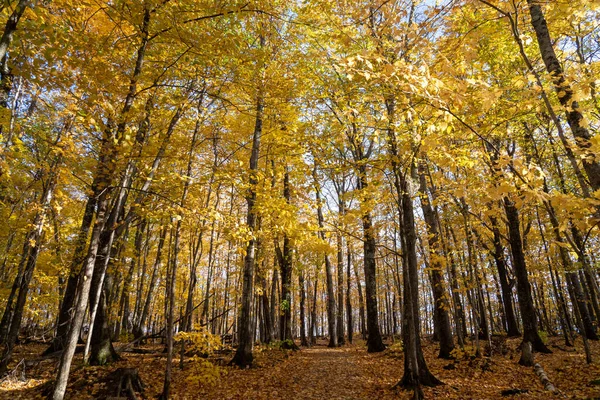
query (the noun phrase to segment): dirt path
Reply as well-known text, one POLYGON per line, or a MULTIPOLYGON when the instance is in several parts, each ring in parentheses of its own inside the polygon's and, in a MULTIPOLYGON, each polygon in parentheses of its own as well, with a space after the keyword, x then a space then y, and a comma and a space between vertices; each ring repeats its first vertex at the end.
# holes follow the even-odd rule
MULTIPOLYGON (((381 353, 369 355, 363 342, 354 345, 330 349, 323 345, 294 352, 268 349, 262 346, 255 348, 255 367, 243 370, 233 367, 216 367, 202 359, 186 359, 184 371, 176 367, 173 371, 173 400, 210 399, 269 400, 388 399, 409 399, 413 393, 391 389, 403 374, 402 350, 396 345, 381 353)), ((511 397, 511 399, 551 399, 532 369, 518 365, 520 339, 509 339, 504 351, 495 353, 493 359, 462 357, 457 363, 436 358, 437 346, 426 341, 424 351, 429 368, 445 385, 433 388, 423 388, 427 399, 451 398, 456 399, 502 399, 501 392, 507 389, 527 389, 527 393, 511 397)), ((137 367, 147 389, 140 398, 155 399, 163 387, 165 358, 160 345, 148 345, 149 354, 123 353, 121 361, 102 367, 82 366, 79 357, 70 377, 66 400, 84 400, 107 397, 99 395, 105 390, 106 376, 118 368, 137 367)), ((600 363, 587 365, 581 349, 562 349, 559 338, 553 338, 555 353, 536 355, 536 361, 541 362, 549 377, 566 398, 600 398, 600 387, 589 383, 600 376, 600 363)), ((4 382, 0 385, 0 399, 44 399, 42 388, 54 378, 56 361, 49 360, 27 370, 26 381, 4 382)), ((19 357, 34 358, 43 351, 43 346, 30 346, 19 352, 19 357)), ((220 359, 212 359, 217 364, 227 364, 232 354, 223 354, 220 359)), ((593 358, 600 360, 600 344, 593 342, 593 358)))
MULTIPOLYGON (((391 388, 401 375, 402 369, 395 370, 394 364, 398 366, 396 362, 390 362, 390 358, 380 354, 368 354, 363 347, 346 347, 330 349, 322 345, 290 354, 288 358, 273 365, 264 365, 254 369, 233 371, 225 378, 227 382, 189 397, 197 396, 214 399, 350 399, 354 400, 365 399, 399 398, 398 393, 391 388)), ((179 399, 184 399, 183 391, 178 391, 182 395, 179 399)))

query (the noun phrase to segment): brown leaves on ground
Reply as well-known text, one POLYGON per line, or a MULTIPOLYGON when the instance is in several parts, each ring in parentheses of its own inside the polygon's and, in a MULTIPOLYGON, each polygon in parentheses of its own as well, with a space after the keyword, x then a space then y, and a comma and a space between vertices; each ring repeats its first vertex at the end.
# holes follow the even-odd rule
MULTIPOLYGON (((257 348, 255 368, 241 369, 225 365, 231 356, 225 355, 210 359, 216 370, 205 370, 206 363, 201 360, 185 358, 183 371, 178 368, 178 359, 174 361, 173 399, 409 399, 413 393, 392 388, 403 375, 403 359, 397 348, 376 354, 368 354, 363 343, 331 349, 322 344, 296 352, 257 348), (200 373, 210 377, 219 376, 217 384, 209 384, 197 378, 200 373)), ((424 389, 426 398, 485 399, 504 398, 511 399, 548 399, 553 398, 543 387, 532 368, 518 366, 520 339, 504 340, 501 347, 496 347, 492 357, 472 358, 465 354, 455 361, 435 359, 436 344, 425 341, 424 352, 430 369, 446 385, 424 389), (509 389, 520 389, 528 392, 503 398, 500 392, 509 389)), ((588 399, 600 397, 600 386, 591 382, 600 379, 600 343, 591 343, 595 363, 587 366, 580 340, 575 349, 563 347, 560 339, 554 338, 549 341, 554 354, 535 354, 536 362, 540 362, 560 393, 556 398, 588 399)), ((106 382, 110 373, 118 368, 129 367, 137 368, 147 388, 141 398, 156 398, 162 389, 165 359, 161 344, 142 347, 148 354, 125 353, 123 360, 106 367, 76 367, 71 374, 67 398, 72 400, 96 398, 107 391, 106 382)), ((26 370, 27 381, 5 380, 0 386, 0 399, 31 399, 44 397, 42 391, 55 374, 56 360, 42 362, 26 370)), ((20 346, 17 358, 34 358, 43 348, 38 345, 20 346)))

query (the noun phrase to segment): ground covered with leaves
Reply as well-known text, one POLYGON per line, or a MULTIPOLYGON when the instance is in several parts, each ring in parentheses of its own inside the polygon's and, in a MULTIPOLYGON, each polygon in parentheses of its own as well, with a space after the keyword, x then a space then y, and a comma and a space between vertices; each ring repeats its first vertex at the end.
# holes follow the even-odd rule
MULTIPOLYGON (((399 343, 391 344, 386 352, 368 355, 363 342, 332 349, 320 342, 317 346, 299 351, 283 350, 275 346, 256 347, 254 368, 242 369, 226 365, 232 355, 226 349, 206 358, 199 356, 184 357, 183 370, 179 368, 179 357, 175 363, 173 382, 173 399, 395 399, 410 398, 412 393, 393 388, 402 376, 403 368, 402 350, 399 343)), ((552 354, 536 354, 536 361, 542 365, 560 393, 556 396, 546 392, 532 368, 518 366, 520 340, 493 339, 491 357, 487 343, 482 343, 485 355, 480 358, 474 358, 470 348, 456 354, 456 360, 452 361, 436 359, 436 344, 425 341, 425 355, 432 372, 445 383, 441 386, 423 389, 427 398, 488 399, 498 398, 521 399, 574 398, 579 399, 600 398, 600 343, 591 343, 595 364, 586 364, 580 340, 575 348, 565 348, 559 339, 549 339, 552 354)), ((138 347, 137 353, 123 352, 121 361, 103 367, 79 366, 72 371, 67 394, 68 400, 113 397, 114 383, 110 377, 120 368, 137 368, 145 386, 144 392, 139 394, 140 398, 156 398, 162 388, 165 360, 164 345, 154 344, 138 347)), ((0 383, 0 399, 27 399, 44 398, 56 371, 57 359, 39 360, 38 356, 44 348, 40 343, 19 346, 15 360, 38 360, 22 362, 12 375, 0 383)), ((75 365, 81 365, 80 354, 75 365)))

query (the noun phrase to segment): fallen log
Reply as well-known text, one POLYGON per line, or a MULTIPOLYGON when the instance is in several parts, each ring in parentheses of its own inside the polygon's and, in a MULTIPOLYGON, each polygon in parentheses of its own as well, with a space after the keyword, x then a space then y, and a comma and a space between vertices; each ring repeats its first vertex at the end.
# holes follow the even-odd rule
POLYGON ((549 391, 553 393, 557 393, 557 389, 556 388, 549 379, 547 375, 542 367, 538 362, 534 366, 534 370, 544 386, 545 390, 549 391))

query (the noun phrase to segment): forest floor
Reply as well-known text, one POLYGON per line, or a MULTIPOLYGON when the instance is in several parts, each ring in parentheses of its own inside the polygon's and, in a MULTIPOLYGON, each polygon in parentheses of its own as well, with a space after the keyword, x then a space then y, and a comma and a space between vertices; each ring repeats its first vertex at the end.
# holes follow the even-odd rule
MULTIPOLYGON (((368 355, 363 342, 332 349, 320 341, 317 346, 299 351, 281 350, 261 346, 255 349, 255 368, 243 369, 226 366, 231 355, 227 353, 212 357, 210 363, 201 358, 185 358, 182 371, 179 367, 179 357, 174 362, 172 393, 175 399, 409 399, 412 392, 395 389, 394 385, 402 377, 403 367, 402 351, 397 342, 382 353, 368 355)), ((520 340, 495 338, 492 357, 474 358, 462 352, 455 361, 436 359, 437 344, 424 341, 425 356, 431 371, 445 384, 434 388, 423 388, 427 399, 451 398, 456 399, 549 399, 553 398, 586 399, 600 398, 600 343, 592 343, 593 364, 586 365, 580 339, 575 348, 565 348, 560 338, 552 338, 548 341, 554 354, 536 354, 536 358, 560 392, 554 396, 546 392, 532 368, 518 366, 520 340), (520 389, 528 392, 503 397, 502 392, 511 389, 520 389)), ((122 353, 123 359, 105 367, 81 366, 81 354, 75 360, 66 398, 74 400, 103 398, 114 394, 106 378, 118 368, 137 368, 146 388, 140 398, 155 399, 162 389, 165 357, 160 344, 140 346, 146 354, 122 353)), ((45 397, 45 391, 56 371, 57 360, 45 360, 26 367, 25 376, 20 373, 0 383, 0 399, 33 399, 45 397)), ((35 359, 45 347, 41 343, 18 346, 15 359, 35 359)))

